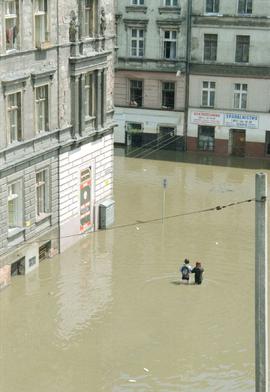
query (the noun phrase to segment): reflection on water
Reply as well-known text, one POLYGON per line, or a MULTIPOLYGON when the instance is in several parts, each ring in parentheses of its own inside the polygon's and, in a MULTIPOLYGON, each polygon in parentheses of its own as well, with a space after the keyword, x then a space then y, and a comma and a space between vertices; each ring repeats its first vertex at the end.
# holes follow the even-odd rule
POLYGON ((255 170, 250 168, 205 165, 200 163, 134 159, 117 156, 115 160, 116 225, 136 224, 90 235, 65 253, 41 264, 39 270, 25 277, 18 276, 13 279, 11 287, 0 294, 1 328, 0 359, 0 392, 86 392, 90 391, 135 392, 199 392, 220 391, 250 392, 254 390, 254 203, 246 203, 219 211, 189 215, 148 223, 141 222, 161 217, 163 201, 162 180, 167 177, 168 183, 165 198, 165 215, 176 215, 254 197, 255 170), (200 259, 205 269, 205 277, 202 286, 181 284, 177 270, 185 257, 189 257, 192 263, 200 259))

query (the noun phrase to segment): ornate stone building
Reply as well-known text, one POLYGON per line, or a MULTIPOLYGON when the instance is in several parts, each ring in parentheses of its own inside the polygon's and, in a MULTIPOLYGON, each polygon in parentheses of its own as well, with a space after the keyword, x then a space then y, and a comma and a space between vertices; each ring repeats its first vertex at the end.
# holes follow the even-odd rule
POLYGON ((0 188, 0 288, 8 283, 11 274, 25 273, 37 267, 42 258, 64 250, 79 239, 80 234, 98 229, 99 205, 112 198, 113 128, 113 74, 114 52, 114 0, 1 0, 0 8, 0 188))

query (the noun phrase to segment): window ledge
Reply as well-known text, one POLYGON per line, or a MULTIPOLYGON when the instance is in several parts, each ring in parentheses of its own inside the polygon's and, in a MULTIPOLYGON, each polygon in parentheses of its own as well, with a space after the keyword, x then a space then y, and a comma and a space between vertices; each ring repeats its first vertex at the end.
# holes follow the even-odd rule
POLYGON ((50 213, 44 213, 38 216, 36 216, 36 222, 35 220, 36 225, 38 225, 49 219, 50 219, 50 218, 52 214, 50 213))
POLYGON ((26 229, 21 227, 18 227, 14 228, 8 229, 8 239, 12 239, 12 238, 17 236, 19 234, 24 232, 25 230, 26 229))
POLYGON ((173 13, 180 14, 181 12, 181 8, 177 6, 162 6, 164 7, 159 7, 159 12, 160 14, 165 13, 173 13))
POLYGON ((38 44, 36 44, 36 49, 39 50, 44 50, 48 49, 52 47, 52 43, 48 41, 44 41, 46 42, 42 42, 38 44))
POLYGON ((126 6, 126 12, 141 12, 146 13, 147 11, 147 6, 143 6, 137 5, 139 6, 133 5, 135 6, 130 5, 132 6, 126 6))

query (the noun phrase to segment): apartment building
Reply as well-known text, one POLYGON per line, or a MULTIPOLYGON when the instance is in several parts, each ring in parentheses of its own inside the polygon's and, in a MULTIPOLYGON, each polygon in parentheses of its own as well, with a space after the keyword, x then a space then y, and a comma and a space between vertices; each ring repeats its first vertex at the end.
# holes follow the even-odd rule
POLYGON ((8 285, 11 275, 26 273, 36 268, 42 259, 65 249, 79 239, 81 234, 98 229, 99 205, 112 198, 113 116, 114 11, 113 1, 100 0, 2 0, 0 6, 0 201, 0 287, 8 285))
POLYGON ((270 154, 270 39, 270 4, 268 0, 192 0, 189 93, 189 108, 187 142, 187 150, 192 151, 206 151, 215 153, 219 155, 231 155, 253 157, 264 157, 270 154))
POLYGON ((186 90, 186 1, 174 0, 118 0, 116 16, 117 24, 117 44, 118 50, 116 68, 115 95, 115 118, 118 126, 115 130, 115 142, 135 146, 149 144, 153 146, 165 140, 169 140, 170 145, 174 144, 174 148, 183 148, 182 139, 185 120, 186 90))

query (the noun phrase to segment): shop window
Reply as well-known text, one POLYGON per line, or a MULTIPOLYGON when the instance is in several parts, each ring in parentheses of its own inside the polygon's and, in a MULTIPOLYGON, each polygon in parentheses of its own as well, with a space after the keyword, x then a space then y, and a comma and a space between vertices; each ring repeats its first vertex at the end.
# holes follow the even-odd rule
POLYGON ((204 60, 207 61, 216 61, 217 59, 217 46, 218 38, 217 34, 204 34, 204 60))
POLYGON ((206 0, 206 13, 219 13, 219 0, 206 0))
POLYGON ((21 92, 17 92, 17 93, 7 95, 7 129, 8 139, 9 143, 13 143, 22 140, 22 125, 21 121, 22 117, 21 108, 21 92))
POLYGON ((162 85, 162 108, 167 109, 174 109, 175 101, 175 83, 171 82, 163 82, 162 85))
POLYGON ((135 133, 142 132, 142 124, 140 123, 128 122, 126 125, 127 132, 131 133, 135 133))
POLYGON ((239 0, 238 3, 238 13, 241 14, 248 14, 246 15, 252 14, 252 0, 239 0))
POLYGON ((175 127, 165 126, 159 126, 159 134, 161 138, 165 138, 167 136, 168 138, 171 137, 175 136, 175 127))
POLYGON ((132 57, 143 57, 144 55, 144 30, 142 29, 136 29, 132 28, 131 31, 131 45, 130 52, 132 57))
POLYGON ((249 54, 250 42, 250 38, 249 36, 239 35, 240 36, 236 36, 236 44, 235 61, 241 63, 245 63, 249 62, 249 54))
POLYGON ((266 149, 265 151, 267 155, 270 155, 270 131, 266 131, 265 142, 265 149, 266 149))
POLYGON ((143 81, 137 80, 130 80, 130 105, 136 107, 142 107, 143 103, 143 81))
POLYGON ((164 31, 163 56, 164 58, 169 60, 172 59, 176 59, 176 48, 177 32, 175 31, 170 30, 166 30, 164 31))
POLYGON ((207 81, 203 81, 202 96, 202 106, 207 107, 214 107, 215 97, 215 82, 207 81))
POLYGON ((214 148, 215 128, 210 126, 199 126, 198 129, 198 149, 202 151, 212 151, 215 149, 214 148))
POLYGON ((36 119, 36 130, 37 132, 48 131, 49 129, 49 115, 48 110, 49 112, 48 93, 48 85, 46 85, 42 86, 36 87, 35 92, 36 97, 35 97, 36 119))
POLYGON ((18 45, 19 23, 19 1, 17 0, 6 0, 4 1, 5 7, 5 33, 6 51, 8 51, 18 49, 18 45))
POLYGON ((9 185, 8 186, 8 226, 9 232, 11 232, 15 229, 23 227, 22 226, 22 185, 20 181, 17 182, 9 185))
POLYGON ((42 48, 42 47, 45 43, 49 41, 48 20, 48 0, 34 0, 34 9, 35 31, 35 44, 37 48, 42 48))
POLYGON ((41 218, 48 213, 48 170, 44 170, 37 173, 36 174, 36 214, 37 218, 41 218))
POLYGON ((243 84, 237 83, 234 86, 234 109, 246 109, 247 107, 247 92, 248 88, 247 84, 243 84))

